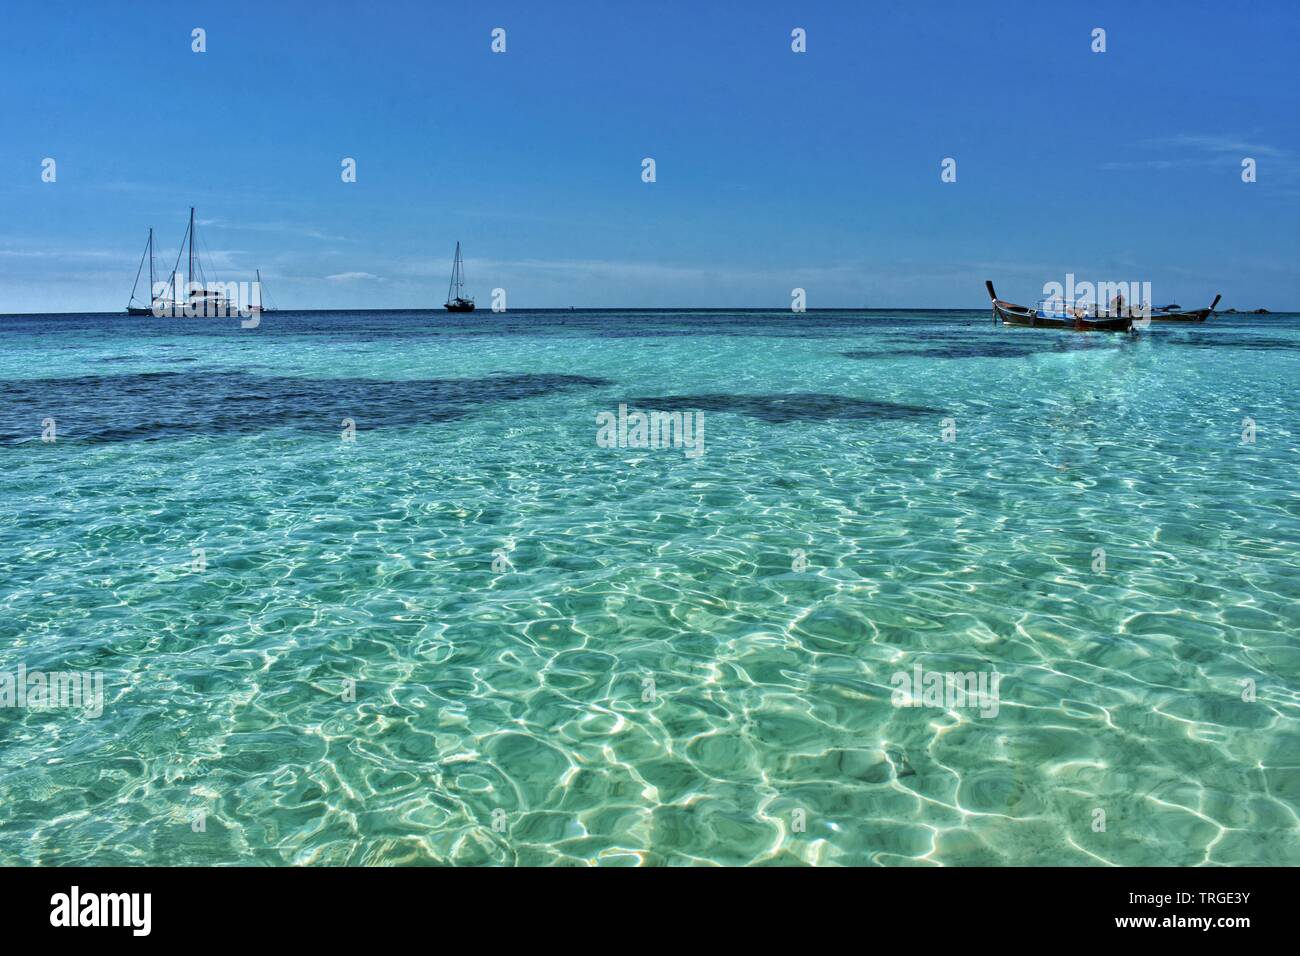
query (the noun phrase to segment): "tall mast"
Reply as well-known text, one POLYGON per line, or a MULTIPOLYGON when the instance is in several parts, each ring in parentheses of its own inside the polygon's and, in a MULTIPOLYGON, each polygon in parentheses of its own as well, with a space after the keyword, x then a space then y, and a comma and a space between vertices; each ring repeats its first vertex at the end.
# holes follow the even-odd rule
POLYGON ((193 245, 194 217, 195 211, 192 206, 188 232, 189 240, 188 276, 187 285, 187 295, 192 294, 193 282, 193 245))
POLYGON ((451 302, 453 299, 452 291, 457 288, 458 273, 460 258, 460 244, 458 240, 456 247, 453 264, 453 270, 449 287, 447 301, 451 302))
POLYGON ((149 248, 150 270, 150 282, 149 291, 151 307, 153 306, 154 284, 154 267, 153 244, 153 230, 150 226, 149 235, 149 248))

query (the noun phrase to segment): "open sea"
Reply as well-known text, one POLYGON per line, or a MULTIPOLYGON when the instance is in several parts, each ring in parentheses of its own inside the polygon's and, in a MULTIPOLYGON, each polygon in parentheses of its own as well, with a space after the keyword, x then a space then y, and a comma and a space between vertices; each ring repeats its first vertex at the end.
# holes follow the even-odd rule
POLYGON ((255 330, 231 320, 162 320, 105 314, 0 319, 0 864, 1300 865, 1300 315, 1218 316, 1203 325, 1156 325, 1135 337, 996 327, 987 312, 517 311, 454 316, 442 312, 268 313, 255 330), (598 445, 597 415, 627 410, 703 413, 703 451, 598 445), (17 699, 33 675, 100 675, 100 705, 17 699), (951 673, 989 678, 978 707, 952 693, 951 673), (898 690, 915 675, 939 675, 940 698, 898 690))

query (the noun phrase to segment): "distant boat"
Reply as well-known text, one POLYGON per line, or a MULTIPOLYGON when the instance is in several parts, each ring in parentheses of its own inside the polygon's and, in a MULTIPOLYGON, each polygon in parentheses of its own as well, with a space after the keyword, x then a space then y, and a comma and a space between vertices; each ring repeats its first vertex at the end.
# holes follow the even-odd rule
POLYGON ((1222 296, 1217 294, 1208 308, 1196 310, 1181 310, 1178 305, 1172 305, 1166 306, 1161 309, 1153 309, 1149 317, 1154 321, 1204 322, 1213 312, 1222 296))
POLYGON ((473 312, 475 308, 474 299, 467 299, 463 296, 464 276, 460 245, 457 241, 447 302, 444 307, 450 312, 473 312))
POLYGON ((1087 315, 1084 309, 1029 308, 998 299, 992 282, 986 280, 986 288, 992 301, 994 318, 1008 324, 1021 326, 1062 328, 1077 331, 1098 331, 1127 332, 1131 330, 1133 320, 1131 316, 1100 317, 1087 315))
POLYGON ((126 310, 126 314, 135 316, 154 315, 154 305, 158 303, 160 313, 170 307, 170 303, 164 300, 157 300, 153 298, 153 293, 155 278, 155 271, 153 235, 153 230, 150 226, 146 248, 141 261, 126 310), (148 296, 149 305, 137 305, 136 293, 143 268, 145 258, 149 260, 150 271, 149 275, 148 296))
MULTIPOLYGON (((167 286, 163 291, 163 296, 153 300, 149 309, 138 310, 133 306, 128 306, 128 314, 153 314, 173 317, 206 316, 224 316, 237 314, 239 308, 222 292, 205 290, 194 285, 196 265, 201 279, 205 276, 195 248, 195 209, 191 206, 189 223, 167 286), (175 287, 181 255, 188 249, 187 294, 183 300, 175 287)), ((149 250, 151 273, 151 290, 153 273, 152 252, 152 232, 151 228, 149 250)))
POLYGON ((260 268, 256 270, 256 284, 258 297, 258 301, 254 304, 250 304, 250 311, 262 314, 278 312, 278 308, 264 306, 265 293, 260 274, 260 268))

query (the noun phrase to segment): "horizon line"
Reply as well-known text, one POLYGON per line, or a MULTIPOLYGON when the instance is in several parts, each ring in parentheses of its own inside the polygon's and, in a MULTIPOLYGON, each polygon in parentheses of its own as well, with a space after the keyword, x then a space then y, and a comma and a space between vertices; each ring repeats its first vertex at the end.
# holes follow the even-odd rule
MULTIPOLYGON (((507 315, 512 312, 595 313, 627 313, 666 312, 699 313, 704 312, 778 313, 794 315, 849 312, 872 313, 925 313, 944 312, 961 313, 990 311, 990 304, 973 307, 870 307, 856 306, 808 308, 800 312, 774 307, 702 307, 680 306, 664 307, 642 306, 602 307, 513 307, 497 312, 489 308, 470 313, 447 313, 441 305, 433 306, 376 308, 277 308, 264 314, 299 313, 403 313, 507 315)), ((94 315, 117 316, 126 319, 172 318, 181 321, 222 318, 226 316, 142 316, 126 314, 124 308, 119 310, 0 313, 0 318, 50 317, 94 315)), ((1267 309, 1265 314, 1283 315, 1300 313, 1300 309, 1267 309)), ((1259 314, 1254 310, 1233 309, 1239 315, 1259 314)), ((1228 314, 1231 310, 1217 309, 1215 314, 1228 314)))
MULTIPOLYGON (((512 307, 498 312, 486 307, 467 314, 500 315, 515 312, 554 312, 558 313, 583 312, 785 312, 795 315, 818 312, 822 313, 851 311, 870 312, 958 312, 990 310, 988 304, 977 307, 873 307, 853 306, 808 308, 795 313, 788 308, 768 307, 673 306, 669 307, 641 306, 599 307, 512 307)), ((268 310, 271 314, 292 312, 349 313, 400 313, 444 310, 442 314, 458 314, 445 311, 442 304, 430 306, 370 308, 280 308, 268 310)), ((119 315, 125 318, 153 318, 154 316, 127 315, 124 310, 0 313, 0 317, 29 317, 75 315, 119 315)), ((224 318, 225 316, 194 316, 193 318, 224 318)))

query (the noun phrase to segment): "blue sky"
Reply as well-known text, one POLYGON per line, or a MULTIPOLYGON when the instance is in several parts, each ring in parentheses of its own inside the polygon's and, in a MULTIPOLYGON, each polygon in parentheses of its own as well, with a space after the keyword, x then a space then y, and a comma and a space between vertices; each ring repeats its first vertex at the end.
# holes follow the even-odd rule
POLYGON ((160 263, 171 264, 192 204, 219 279, 249 279, 257 267, 279 307, 433 307, 443 302, 454 242, 463 241, 470 293, 486 305, 493 287, 506 288, 510 307, 787 306, 797 285, 813 307, 985 306, 982 279, 995 278, 1004 297, 1030 300, 1048 280, 1151 281, 1154 300, 1196 305, 1224 292, 1224 307, 1300 308, 1300 3, 1003 3, 771 2, 276 3, 6 2, 0 60, 0 312, 122 309, 150 226, 157 227, 160 263), (1241 182, 1241 158, 1257 159, 1258 182, 1241 182), (342 157, 357 159, 357 183, 340 181, 342 157), (807 29, 807 53, 790 51, 792 28, 807 29), (57 183, 40 182, 42 158, 57 160, 57 183), (507 53, 490 52, 492 28, 506 29, 507 53), (207 53, 191 52, 192 28, 207 30, 207 53), (656 159, 657 183, 641 182, 642 158, 656 159), (957 160, 957 182, 940 182, 943 158, 957 160), (1093 27, 1106 29, 1107 52, 1091 53, 1093 27))

